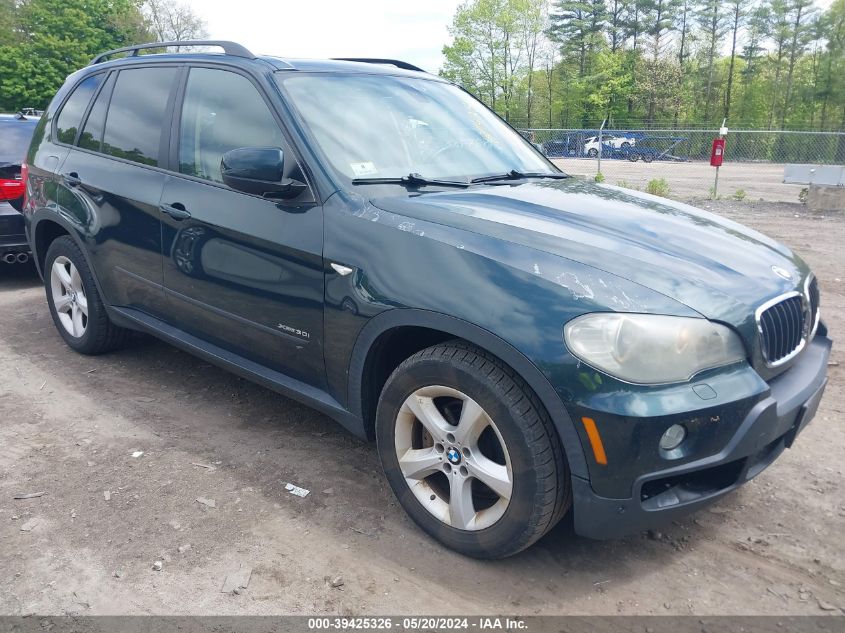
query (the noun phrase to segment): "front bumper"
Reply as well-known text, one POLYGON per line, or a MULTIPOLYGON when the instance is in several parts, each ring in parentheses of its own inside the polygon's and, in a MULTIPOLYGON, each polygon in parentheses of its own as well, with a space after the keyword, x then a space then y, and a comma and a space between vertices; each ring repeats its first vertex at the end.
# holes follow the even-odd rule
POLYGON ((830 354, 831 340, 820 333, 802 354, 800 360, 787 371, 769 382, 769 392, 754 404, 719 451, 697 460, 641 474, 632 481, 630 498, 618 499, 601 496, 595 492, 589 481, 573 476, 574 519, 576 532, 583 536, 600 539, 615 538, 657 526, 695 511, 740 486, 760 473, 788 448, 815 414, 827 383, 827 362, 830 354))

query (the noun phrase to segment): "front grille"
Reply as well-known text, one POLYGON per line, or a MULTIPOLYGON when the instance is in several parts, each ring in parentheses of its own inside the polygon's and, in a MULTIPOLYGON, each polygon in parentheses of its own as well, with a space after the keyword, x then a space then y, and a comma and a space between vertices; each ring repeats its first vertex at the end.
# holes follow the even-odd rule
POLYGON ((785 359, 802 345, 805 335, 805 315, 804 302, 801 296, 797 294, 786 298, 770 306, 760 314, 759 319, 763 353, 767 362, 771 365, 785 359))

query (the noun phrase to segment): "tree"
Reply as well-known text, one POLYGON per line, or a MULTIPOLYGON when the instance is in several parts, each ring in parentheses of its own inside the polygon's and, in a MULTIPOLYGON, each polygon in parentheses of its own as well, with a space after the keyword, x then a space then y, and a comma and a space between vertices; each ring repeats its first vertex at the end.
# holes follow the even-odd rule
POLYGON ((453 39, 453 44, 444 46, 443 51, 446 61, 442 74, 446 77, 455 80, 461 80, 462 85, 474 92, 495 110, 498 81, 498 69, 501 63, 503 43, 496 22, 496 14, 500 7, 499 0, 474 0, 466 2, 458 7, 449 31, 453 39))
POLYGON ((785 92, 784 97, 784 103, 781 113, 781 129, 785 129, 785 122, 792 95, 793 82, 795 66, 799 56, 806 47, 809 39, 805 36, 809 32, 806 23, 813 12, 812 5, 812 0, 792 0, 791 8, 791 41, 789 49, 789 57, 785 92))
POLYGON ((509 119, 514 106, 516 85, 527 65, 533 71, 539 39, 543 29, 541 3, 537 0, 469 0, 458 7, 449 30, 454 41, 442 49, 447 62, 441 72, 442 76, 455 80, 461 79, 462 84, 475 93, 493 108, 509 119))
POLYGON ((149 29, 157 41, 182 41, 207 38, 207 29, 205 21, 193 13, 188 6, 177 1, 169 0, 144 0, 143 12, 148 24, 149 29))
POLYGON ((706 82, 704 108, 704 120, 710 123, 710 118, 713 101, 713 94, 714 74, 719 44, 726 31, 724 11, 720 0, 704 0, 697 14, 697 20, 701 28, 705 42, 706 76, 706 82))
POLYGON ((739 120, 744 123, 750 115, 749 110, 752 97, 752 86, 760 74, 760 67, 765 59, 763 42, 771 34, 771 13, 769 7, 765 5, 760 5, 752 10, 748 20, 746 42, 742 49, 740 57, 744 65, 742 72, 742 98, 740 103, 739 120))
POLYGON ((19 39, 18 35, 15 31, 14 23, 15 7, 15 0, 0 0, 0 46, 16 44, 19 39))
POLYGON ((578 78, 583 78, 588 71, 588 66, 591 58, 601 43, 601 33, 604 27, 605 15, 604 0, 557 0, 553 5, 553 11, 550 16, 550 23, 549 36, 554 41, 560 44, 562 54, 564 58, 576 56, 578 61, 578 78))
POLYGON ((527 127, 531 128, 533 124, 532 118, 534 102, 534 77, 538 56, 541 52, 542 40, 544 34, 548 27, 548 17, 547 4, 545 0, 520 0, 517 9, 517 27, 522 46, 525 52, 527 83, 526 105, 527 127))
POLYGON ((29 0, 19 5, 15 12, 15 32, 19 37, 19 42, 0 46, 0 110, 16 110, 26 106, 44 108, 69 74, 88 63, 92 57, 104 51, 142 41, 148 37, 139 7, 134 0, 29 0))
POLYGON ((550 127, 596 127, 605 117, 616 125, 701 124, 716 125, 729 116, 734 126, 765 127, 845 127, 845 0, 834 0, 830 8, 819 15, 813 4, 830 0, 466 0, 455 14, 442 74, 462 84, 516 124, 542 122, 550 127), (545 35, 538 30, 537 17, 548 9, 550 23, 545 35))
POLYGON ((674 28, 675 15, 680 4, 679 0, 639 0, 644 5, 647 22, 646 31, 651 38, 652 54, 653 61, 657 61, 663 53, 666 46, 666 35, 674 28))
POLYGON ((690 33, 692 25, 692 18, 694 6, 692 0, 681 0, 677 13, 678 24, 676 28, 679 34, 678 61, 679 65, 683 68, 689 56, 689 47, 690 33))
MULTIPOLYGON (((835 0, 827 13, 824 17, 825 31, 828 35, 825 59, 823 64, 825 77, 823 87, 820 96, 822 100, 821 111, 821 125, 824 130, 828 123, 829 112, 828 108, 831 102, 843 104, 845 100, 845 48, 845 0, 835 0)), ((845 112, 843 112, 842 127, 845 128, 845 112)))
POLYGON ((729 116, 731 103, 731 92, 732 88, 737 49, 737 41, 740 29, 744 24, 747 16, 749 0, 728 0, 731 38, 732 38, 730 58, 724 102, 724 111, 723 115, 726 120, 729 116))

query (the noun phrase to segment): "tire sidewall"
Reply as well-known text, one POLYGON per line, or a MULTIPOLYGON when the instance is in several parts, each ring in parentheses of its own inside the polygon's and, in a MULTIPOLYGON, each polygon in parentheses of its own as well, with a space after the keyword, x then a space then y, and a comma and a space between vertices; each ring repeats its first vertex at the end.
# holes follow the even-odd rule
POLYGON ((499 557, 499 550, 524 540, 527 528, 536 518, 535 498, 538 491, 538 483, 530 446, 519 425, 517 412, 513 410, 511 403, 494 391, 490 384, 458 364, 450 364, 428 359, 418 359, 414 364, 395 373, 387 382, 377 409, 376 424, 376 440, 384 471, 390 485, 403 507, 411 517, 425 532, 452 548, 469 555, 482 558, 499 557), (477 531, 459 530, 443 523, 426 510, 410 489, 399 467, 394 438, 397 415, 406 398, 423 386, 442 385, 458 389, 476 401, 488 414, 495 423, 505 443, 510 458, 513 482, 513 490, 510 502, 504 514, 493 526, 477 531))
POLYGON ((52 242, 45 257, 44 274, 44 282, 48 305, 54 323, 59 333, 67 344, 76 351, 86 353, 95 347, 97 339, 96 329, 101 322, 100 315, 101 306, 95 284, 86 260, 77 246, 70 237, 60 237, 52 242), (57 258, 62 256, 66 257, 76 268, 79 273, 88 304, 88 315, 85 333, 80 337, 75 337, 65 329, 59 318, 53 299, 51 281, 53 264, 57 258))

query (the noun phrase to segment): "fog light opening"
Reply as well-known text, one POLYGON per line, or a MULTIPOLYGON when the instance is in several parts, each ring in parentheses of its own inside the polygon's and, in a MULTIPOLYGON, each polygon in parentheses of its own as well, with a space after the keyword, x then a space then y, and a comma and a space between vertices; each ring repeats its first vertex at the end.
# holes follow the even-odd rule
POLYGON ((671 451, 677 448, 685 440, 687 433, 686 428, 682 425, 678 424, 674 424, 666 430, 660 439, 659 448, 665 451, 671 451))

